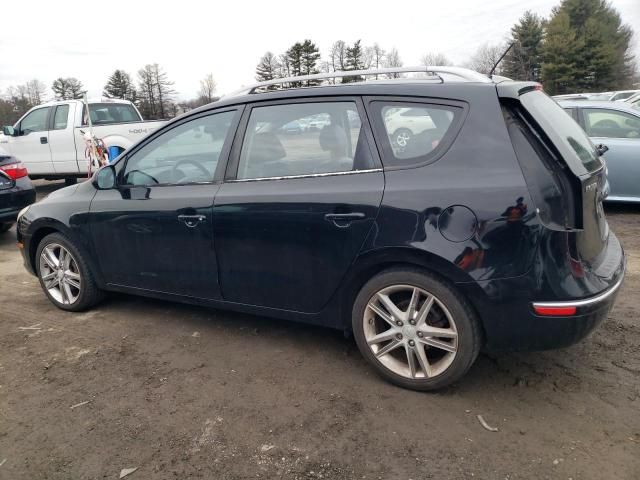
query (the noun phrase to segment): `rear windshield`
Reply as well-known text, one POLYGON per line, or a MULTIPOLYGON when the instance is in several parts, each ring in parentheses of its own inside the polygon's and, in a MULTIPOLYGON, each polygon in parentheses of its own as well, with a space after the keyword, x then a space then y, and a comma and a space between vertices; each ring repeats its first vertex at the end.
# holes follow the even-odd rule
MULTIPOLYGON (((131 104, 113 103, 93 103, 88 105, 91 116, 92 124, 97 125, 101 125, 117 123, 132 122, 136 122, 142 120, 135 108, 131 104)), ((86 106, 83 112, 83 124, 87 126, 88 122, 86 115, 86 106)))
POLYGON ((556 147, 572 171, 579 176, 598 170, 602 165, 596 150, 584 131, 573 119, 570 115, 566 112, 552 99, 541 91, 533 91, 520 96, 521 103, 533 117, 556 147))

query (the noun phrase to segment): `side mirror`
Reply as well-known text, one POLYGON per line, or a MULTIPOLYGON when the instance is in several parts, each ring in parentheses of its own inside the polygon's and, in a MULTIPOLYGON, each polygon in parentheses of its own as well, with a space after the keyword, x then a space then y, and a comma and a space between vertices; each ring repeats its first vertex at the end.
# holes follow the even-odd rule
POLYGON ((98 170, 93 177, 92 182, 95 188, 99 190, 107 190, 115 188, 116 184, 116 175, 115 168, 111 165, 107 165, 98 170))
POLYGON ((606 145, 602 144, 597 144, 595 147, 598 154, 600 156, 604 155, 609 149, 606 145))
POLYGON ((15 131, 13 126, 3 126, 2 129, 3 134, 7 136, 15 136, 15 131))

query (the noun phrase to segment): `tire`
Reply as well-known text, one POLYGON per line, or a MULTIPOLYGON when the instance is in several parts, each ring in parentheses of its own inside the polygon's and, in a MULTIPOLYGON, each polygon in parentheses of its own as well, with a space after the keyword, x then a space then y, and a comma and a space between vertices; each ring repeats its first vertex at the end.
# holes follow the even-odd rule
POLYGON ((406 148, 410 141, 413 136, 413 132, 406 128, 399 128, 393 133, 392 138, 392 142, 399 147, 406 148))
POLYGON ((382 377, 399 386, 417 391, 432 391, 448 386, 460 379, 469 369, 477 357, 482 343, 482 334, 476 316, 468 302, 448 284, 434 275, 418 269, 403 268, 384 271, 374 277, 362 287, 355 300, 352 312, 352 326, 355 339, 361 353, 382 377), (415 296, 415 308, 411 308, 415 296))
POLYGON ((69 186, 77 184, 77 178, 75 177, 66 177, 65 179, 64 177, 65 186, 69 186))
POLYGON ((5 223, 0 223, 0 234, 3 233, 7 232, 12 227, 14 223, 12 222, 3 222, 5 223))
POLYGON ((36 272, 43 290, 51 302, 60 309, 68 311, 81 311, 91 308, 102 300, 105 294, 97 286, 95 280, 84 255, 78 248, 63 235, 59 233, 53 233, 44 237, 39 244, 36 253, 36 272), (46 283, 46 278, 57 270, 53 267, 61 263, 52 261, 54 258, 66 260, 67 256, 62 254, 62 250, 66 251, 70 258, 64 275, 62 279, 70 289, 64 293, 58 276, 58 284, 51 288, 51 281, 55 281, 56 277, 46 283), (48 256, 49 262, 42 256, 46 248, 48 253, 53 252, 53 257, 48 256), (71 284, 72 281, 77 283, 78 287, 71 284))

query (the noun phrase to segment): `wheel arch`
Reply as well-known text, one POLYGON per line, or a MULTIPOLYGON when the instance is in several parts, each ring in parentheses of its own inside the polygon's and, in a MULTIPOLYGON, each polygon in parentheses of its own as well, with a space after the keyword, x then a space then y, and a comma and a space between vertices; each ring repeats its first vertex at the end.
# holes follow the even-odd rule
POLYGON ((30 237, 28 247, 28 256, 29 264, 33 272, 37 275, 37 261, 36 257, 38 246, 47 235, 54 233, 59 233, 65 236, 83 255, 99 285, 103 285, 101 272, 92 255, 88 253, 92 251, 87 241, 74 234, 73 230, 58 220, 50 218, 42 218, 34 225, 32 224, 30 228, 30 237))
POLYGON ((351 330, 351 315, 352 307, 356 297, 366 282, 381 272, 394 268, 409 268, 421 270, 434 276, 446 283, 468 302, 476 315, 483 337, 485 333, 482 319, 473 299, 456 287, 456 283, 468 282, 473 284, 474 280, 466 273, 447 260, 430 252, 404 247, 406 248, 391 248, 371 251, 357 258, 341 288, 342 294, 340 300, 340 305, 342 328, 346 330, 351 330))

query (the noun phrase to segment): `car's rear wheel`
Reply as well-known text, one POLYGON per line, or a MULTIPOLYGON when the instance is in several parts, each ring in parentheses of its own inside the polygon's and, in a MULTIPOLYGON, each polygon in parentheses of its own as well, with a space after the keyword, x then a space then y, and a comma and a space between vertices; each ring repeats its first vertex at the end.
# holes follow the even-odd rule
POLYGON ((357 297, 353 309, 353 332, 360 351, 382 376, 402 387, 418 390, 434 390, 451 384, 463 376, 476 359, 481 346, 481 333, 473 311, 464 298, 445 282, 434 276, 418 270, 388 270, 376 276, 363 287, 357 297))
POLYGON ((0 233, 4 233, 8 231, 13 226, 13 222, 3 222, 5 223, 0 223, 0 233))
POLYGON ((103 292, 98 289, 87 262, 83 255, 66 237, 59 233, 53 233, 43 238, 37 249, 36 263, 37 273, 43 290, 52 303, 63 310, 74 311, 80 311, 91 307, 99 302, 103 297, 103 292))

